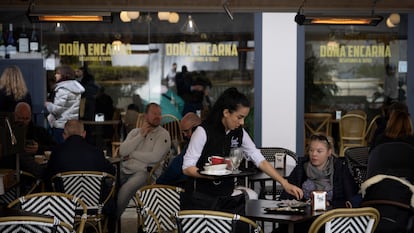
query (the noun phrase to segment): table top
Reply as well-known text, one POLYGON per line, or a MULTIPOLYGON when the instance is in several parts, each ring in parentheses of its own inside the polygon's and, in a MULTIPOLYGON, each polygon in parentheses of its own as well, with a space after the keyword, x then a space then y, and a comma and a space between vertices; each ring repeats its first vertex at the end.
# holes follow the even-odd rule
POLYGON ((305 214, 282 214, 266 213, 265 208, 269 208, 276 207, 280 201, 268 200, 260 199, 258 200, 248 200, 246 203, 246 217, 259 221, 275 222, 280 223, 289 223, 287 224, 303 222, 314 219, 315 218, 326 211, 321 211, 313 212, 310 206, 305 207, 305 214))

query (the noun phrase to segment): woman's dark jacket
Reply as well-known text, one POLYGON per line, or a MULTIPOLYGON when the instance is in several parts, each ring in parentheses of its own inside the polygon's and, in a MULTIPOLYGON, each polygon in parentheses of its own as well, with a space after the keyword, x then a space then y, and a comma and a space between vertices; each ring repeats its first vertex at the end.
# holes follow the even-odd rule
MULTIPOLYGON (((333 193, 333 199, 331 204, 336 208, 345 207, 345 202, 351 200, 356 196, 359 189, 352 175, 351 174, 345 159, 343 158, 338 158, 334 157, 333 193)), ((295 185, 301 188, 303 183, 308 179, 304 169, 304 164, 309 161, 309 157, 300 157, 298 164, 291 173, 287 179, 290 183, 295 185)), ((281 195, 281 199, 293 199, 295 198, 286 192, 284 190, 281 195)))

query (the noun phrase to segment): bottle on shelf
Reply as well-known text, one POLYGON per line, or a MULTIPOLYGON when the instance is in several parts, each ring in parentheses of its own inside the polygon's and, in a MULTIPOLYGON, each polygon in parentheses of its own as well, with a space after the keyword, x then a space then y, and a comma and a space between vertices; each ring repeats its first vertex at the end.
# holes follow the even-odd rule
POLYGON ((33 28, 30 40, 30 52, 38 52, 39 50, 39 41, 35 28, 34 24, 33 27, 33 28))
POLYGON ((18 42, 18 51, 21 53, 28 53, 29 51, 29 39, 27 34, 25 30, 25 26, 23 23, 22 30, 19 35, 18 42))
POLYGON ((6 53, 6 49, 4 37, 3 32, 3 24, 0 24, 0 58, 5 58, 6 53))
POLYGON ((16 54, 16 44, 13 33, 13 25, 11 22, 9 25, 9 29, 7 37, 6 55, 6 57, 10 57, 10 55, 15 54, 16 54))

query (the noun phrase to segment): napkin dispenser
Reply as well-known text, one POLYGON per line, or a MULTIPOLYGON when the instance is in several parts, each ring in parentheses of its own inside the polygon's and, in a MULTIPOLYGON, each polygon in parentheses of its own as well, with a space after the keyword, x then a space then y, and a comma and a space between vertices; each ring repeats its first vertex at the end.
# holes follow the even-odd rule
POLYGON ((286 165, 286 154, 281 152, 279 153, 275 153, 275 168, 279 168, 284 169, 286 165))
POLYGON ((98 122, 102 122, 106 119, 104 119, 104 114, 102 113, 98 113, 96 114, 95 115, 95 121, 98 122))
POLYGON ((313 211, 324 210, 322 211, 326 210, 326 198, 327 192, 325 191, 312 191, 311 196, 312 209, 313 211))

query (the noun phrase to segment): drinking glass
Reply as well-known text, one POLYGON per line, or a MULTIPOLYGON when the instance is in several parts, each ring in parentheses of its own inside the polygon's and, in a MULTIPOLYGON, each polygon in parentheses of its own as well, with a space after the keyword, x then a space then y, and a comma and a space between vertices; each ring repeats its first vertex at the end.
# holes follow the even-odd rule
POLYGON ((237 168, 239 167, 241 162, 244 158, 244 153, 242 149, 240 148, 232 148, 230 151, 229 157, 232 167, 232 173, 236 174, 242 172, 237 168))

